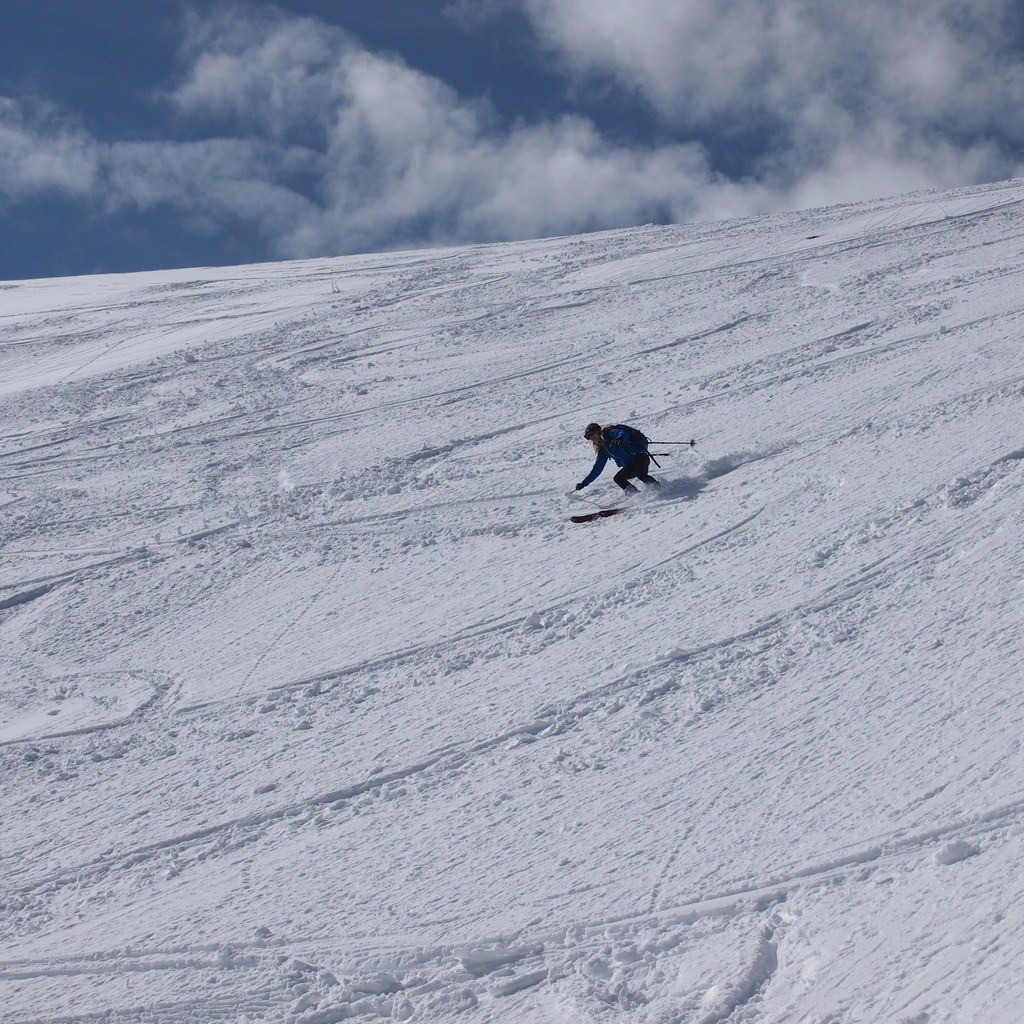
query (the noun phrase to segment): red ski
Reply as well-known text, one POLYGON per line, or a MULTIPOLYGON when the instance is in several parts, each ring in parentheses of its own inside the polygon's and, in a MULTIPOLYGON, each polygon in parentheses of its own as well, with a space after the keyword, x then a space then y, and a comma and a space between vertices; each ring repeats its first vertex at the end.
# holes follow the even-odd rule
POLYGON ((613 516, 625 510, 624 507, 615 507, 617 508, 602 509, 594 512, 583 514, 570 516, 570 520, 575 523, 583 523, 592 521, 599 518, 613 516))

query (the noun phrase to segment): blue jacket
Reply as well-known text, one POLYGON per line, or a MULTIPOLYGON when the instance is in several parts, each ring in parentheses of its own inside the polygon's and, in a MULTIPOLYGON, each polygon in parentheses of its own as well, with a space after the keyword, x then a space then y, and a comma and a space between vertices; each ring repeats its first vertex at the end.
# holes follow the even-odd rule
POLYGON ((621 468, 626 466, 640 454, 646 452, 647 447, 630 440, 628 432, 619 425, 602 428, 601 443, 593 468, 581 483, 588 485, 598 478, 604 469, 609 457, 621 468))

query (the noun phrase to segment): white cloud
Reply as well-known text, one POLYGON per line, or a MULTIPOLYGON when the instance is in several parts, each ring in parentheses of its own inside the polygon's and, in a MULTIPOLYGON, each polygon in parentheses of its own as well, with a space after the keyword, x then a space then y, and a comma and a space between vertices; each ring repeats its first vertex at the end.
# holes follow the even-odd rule
MULTIPOLYGON (((442 81, 411 68, 396 56, 371 52, 346 33, 314 19, 290 17, 272 9, 235 7, 188 20, 182 52, 183 74, 163 98, 191 131, 208 137, 186 142, 101 142, 44 106, 0 100, 0 201, 57 190, 108 210, 172 208, 212 231, 238 220, 264 234, 270 255, 294 257, 426 244, 523 238, 664 220, 726 217, 1006 176, 1017 170, 1008 146, 1024 139, 1016 113, 1024 96, 1021 66, 982 17, 954 20, 949 2, 866 0, 854 10, 802 0, 697 2, 693 0, 521 0, 547 41, 580 73, 609 72, 649 98, 667 121, 690 130, 741 132, 753 124, 772 139, 749 178, 733 182, 714 172, 704 147, 694 142, 637 148, 611 144, 587 119, 572 116, 504 127, 486 101, 464 99, 442 81)), ((990 16, 1005 13, 1007 0, 978 0, 990 16)))
POLYGON ((760 116, 794 118, 810 102, 825 99, 840 109, 871 113, 874 106, 891 104, 906 117, 944 122, 965 114, 991 121, 993 115, 1021 138, 1024 126, 1009 110, 992 111, 989 100, 1024 99, 1021 55, 1007 44, 1006 30, 1013 18, 1015 0, 908 0, 862 0, 858 4, 823 3, 818 0, 724 0, 714 4, 703 0, 630 0, 520 0, 542 36, 578 70, 608 71, 645 93, 667 116, 691 124, 725 116, 742 119, 760 116))
POLYGON ((362 49, 342 31, 311 19, 289 18, 271 9, 248 13, 243 8, 227 8, 203 19, 194 14, 187 19, 186 34, 182 49, 189 62, 187 75, 168 96, 184 115, 205 119, 230 117, 239 128, 256 129, 273 137, 285 136, 303 126, 326 124, 342 94, 344 60, 362 49))
POLYGON ((268 233, 289 231, 298 217, 315 215, 316 205, 285 184, 298 173, 322 167, 322 158, 298 148, 269 145, 256 139, 214 139, 191 142, 101 142, 45 105, 0 98, 0 198, 11 204, 30 198, 57 194, 90 202, 94 209, 110 211, 168 206, 223 222, 229 218, 259 222, 268 233))
POLYGON ((715 3, 699 0, 520 0, 542 37, 574 74, 608 74, 646 98, 667 122, 694 132, 735 136, 755 128, 769 139, 757 167, 759 180, 791 199, 814 192, 825 202, 853 198, 871 181, 871 194, 899 190, 910 180, 915 186, 961 184, 1012 173, 1019 168, 1019 150, 1024 141, 1024 59, 1006 43, 1016 0, 974 0, 970 6, 956 0, 863 0, 856 4, 822 3, 817 0, 725 0, 715 3))
POLYGON ((88 195, 94 187, 98 168, 94 146, 86 133, 59 115, 52 107, 41 103, 21 104, 0 96, 0 195, 16 201, 32 194, 54 191, 80 196, 88 195))
POLYGON ((296 220, 316 215, 316 205, 287 184, 298 172, 321 169, 316 155, 302 149, 271 146, 259 141, 239 139, 213 139, 194 142, 117 143, 100 147, 100 163, 104 172, 99 195, 110 209, 170 206, 222 221, 233 218, 259 225, 270 237, 291 230, 296 220))
MULTIPOLYGON (((255 34, 249 19, 241 32, 225 20, 195 22, 190 47, 195 62, 171 98, 184 114, 207 117, 216 115, 281 140, 315 128, 323 147, 324 167, 319 182, 319 215, 302 218, 281 241, 282 251, 292 255, 428 241, 439 242, 517 238, 630 224, 653 218, 687 218, 725 209, 734 210, 739 191, 710 172, 702 148, 693 144, 634 150, 609 145, 586 119, 572 117, 502 130, 485 102, 464 100, 442 82, 410 67, 396 57, 371 53, 343 32, 311 20, 273 17, 255 34)), ((741 212, 754 206, 749 196, 741 212)))
MULTIPOLYGON (((190 142, 101 143, 79 132, 63 144, 78 147, 81 166, 93 168, 78 181, 66 175, 62 187, 113 209, 173 206, 212 224, 240 218, 263 232, 278 256, 301 256, 420 244, 521 238, 627 225, 652 219, 681 219, 758 209, 764 198, 723 180, 710 171, 702 147, 693 144, 631 149, 608 144, 589 121, 576 117, 503 128, 486 102, 464 100, 442 81, 411 68, 397 57, 372 53, 342 31, 313 20, 236 8, 207 19, 192 18, 186 39, 186 73, 166 97, 181 117, 216 137, 190 142)), ((25 151, 19 167, 42 163, 56 146, 54 134, 25 126, 26 113, 18 112, 25 151)), ((43 183, 43 179, 9 175, 8 193, 14 181, 43 183)), ((48 183, 60 188, 61 176, 52 172, 48 183)))

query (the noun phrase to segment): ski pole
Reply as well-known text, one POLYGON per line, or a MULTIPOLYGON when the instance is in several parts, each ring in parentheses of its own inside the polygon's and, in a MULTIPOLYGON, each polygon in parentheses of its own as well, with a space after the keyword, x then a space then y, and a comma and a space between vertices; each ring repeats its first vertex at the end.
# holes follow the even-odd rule
POLYGON ((692 439, 688 441, 673 441, 651 440, 650 439, 649 444, 656 445, 680 445, 692 448, 696 446, 696 441, 692 439))
POLYGON ((570 492, 567 492, 566 497, 572 500, 579 501, 590 504, 598 508, 602 507, 600 503, 596 501, 580 495, 579 492, 574 491, 570 492))

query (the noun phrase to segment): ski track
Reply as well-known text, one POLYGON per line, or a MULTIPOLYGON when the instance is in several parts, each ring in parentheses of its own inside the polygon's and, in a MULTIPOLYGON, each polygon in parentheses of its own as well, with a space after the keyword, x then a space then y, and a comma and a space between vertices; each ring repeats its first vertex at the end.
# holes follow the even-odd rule
POLYGON ((14 285, 0 293, 0 654, 0 775, 9 843, 0 854, 0 989, 11 1024, 386 1020, 703 1022, 1017 1019, 1023 801, 1017 605, 1024 382, 1018 366, 1023 185, 1010 183, 725 224, 636 229, 494 247, 14 285), (590 419, 635 421, 653 437, 699 442, 664 459, 664 488, 617 517, 571 528, 569 490, 590 464, 580 427, 590 419))

